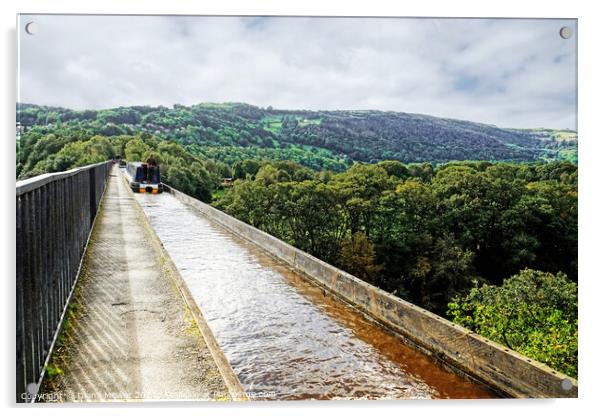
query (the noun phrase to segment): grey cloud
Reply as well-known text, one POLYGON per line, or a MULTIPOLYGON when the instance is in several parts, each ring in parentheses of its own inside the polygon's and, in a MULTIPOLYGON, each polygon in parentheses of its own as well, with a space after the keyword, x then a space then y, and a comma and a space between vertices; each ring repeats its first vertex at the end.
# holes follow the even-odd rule
POLYGON ((576 128, 576 37, 564 41, 557 33, 561 26, 568 25, 576 29, 575 20, 512 20, 349 18, 286 18, 75 16, 46 15, 42 16, 22 16, 23 23, 35 19, 41 30, 34 36, 20 34, 20 101, 82 109, 146 104, 151 105, 193 104, 199 102, 239 101, 262 106, 293 109, 375 109, 413 112, 478 121, 503 126, 576 128))

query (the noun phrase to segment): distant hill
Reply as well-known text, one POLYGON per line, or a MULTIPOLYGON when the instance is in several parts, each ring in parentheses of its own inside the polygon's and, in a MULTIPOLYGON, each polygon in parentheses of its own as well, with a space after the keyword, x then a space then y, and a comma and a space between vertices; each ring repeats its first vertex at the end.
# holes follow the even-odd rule
POLYGON ((367 111, 326 111, 280 110, 239 103, 212 104, 204 103, 191 106, 176 105, 172 108, 162 107, 134 106, 103 110, 74 111, 69 109, 25 104, 18 105, 17 117, 24 129, 39 129, 41 134, 56 132, 57 128, 68 129, 82 129, 91 133, 110 136, 148 132, 160 138, 173 140, 183 145, 192 153, 229 163, 245 158, 289 159, 297 161, 313 168, 342 169, 353 161, 371 162, 393 159, 408 163, 415 162, 431 162, 436 163, 459 160, 517 161, 568 160, 577 163, 577 133, 569 130, 535 129, 508 129, 480 123, 399 112, 367 111))

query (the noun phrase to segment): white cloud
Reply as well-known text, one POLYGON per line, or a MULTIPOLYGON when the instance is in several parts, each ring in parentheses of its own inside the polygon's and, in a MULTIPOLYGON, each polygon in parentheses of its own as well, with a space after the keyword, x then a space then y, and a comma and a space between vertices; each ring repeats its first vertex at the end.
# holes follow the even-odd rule
POLYGON ((569 25, 576 29, 574 21, 546 20, 508 20, 349 18, 138 17, 124 16, 46 16, 22 16, 23 23, 34 20, 39 24, 39 33, 33 36, 21 34, 20 101, 79 109, 139 105, 163 105, 234 101, 291 109, 375 109, 422 113, 515 127, 576 127, 576 39, 562 40, 557 32, 562 25, 569 25))

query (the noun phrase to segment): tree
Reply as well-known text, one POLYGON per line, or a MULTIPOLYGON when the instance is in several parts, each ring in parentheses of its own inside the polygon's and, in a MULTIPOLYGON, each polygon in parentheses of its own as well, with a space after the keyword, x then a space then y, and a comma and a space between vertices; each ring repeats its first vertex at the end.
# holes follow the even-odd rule
POLYGON ((271 218, 269 215, 273 201, 273 191, 260 181, 242 180, 237 180, 226 195, 219 201, 217 207, 223 210, 229 214, 255 227, 265 230, 270 228, 271 218))
POLYGON ((399 179, 405 179, 410 176, 410 172, 406 166, 402 162, 394 160, 386 160, 377 164, 377 166, 382 167, 389 175, 397 177, 399 179))
POLYGON ((438 214, 442 228, 454 235, 461 245, 474 253, 476 269, 480 275, 486 276, 497 283, 509 275, 510 266, 504 253, 507 231, 504 224, 500 219, 520 198, 525 186, 523 181, 506 179, 499 173, 494 176, 476 169, 475 164, 456 164, 437 171, 432 181, 432 187, 438 201, 438 214))
POLYGON ((133 139, 128 142, 125 147, 125 156, 128 161, 141 161, 144 154, 150 150, 149 146, 140 139, 133 139))
POLYGON ((372 224, 372 232, 370 238, 374 242, 378 263, 383 265, 381 279, 384 289, 395 292, 409 300, 420 302, 420 289, 409 286, 407 279, 414 268, 421 266, 428 266, 419 257, 430 250, 434 240, 434 235, 439 231, 438 218, 436 214, 437 200, 430 186, 417 179, 409 179, 397 185, 396 189, 384 191, 378 199, 372 224))
POLYGON ((261 166, 259 162, 255 160, 250 159, 246 159, 241 161, 234 162, 233 169, 234 179, 245 179, 248 175, 252 177, 256 175, 258 171, 261 166))
POLYGON ((362 230, 369 238, 371 232, 372 222, 378 198, 385 189, 390 189, 394 187, 394 182, 390 180, 389 176, 383 168, 375 165, 355 164, 346 172, 336 175, 332 183, 341 204, 344 207, 349 224, 351 235, 362 230))
POLYGON ((355 276, 372 284, 378 284, 378 273, 382 268, 382 266, 375 264, 375 259, 374 246, 368 239, 364 233, 360 231, 346 238, 342 242, 339 263, 343 269, 355 276))
POLYGON ((339 253, 340 242, 345 232, 345 225, 342 212, 337 202, 336 193, 330 186, 315 180, 309 180, 301 182, 287 182, 279 183, 271 187, 274 191, 271 211, 275 218, 279 218, 283 225, 283 229, 290 237, 292 244, 309 253, 332 263, 336 263, 339 253))
POLYGON ((555 274, 525 268, 518 274, 506 279, 501 286, 492 286, 487 284, 473 288, 465 297, 458 297, 449 304, 448 313, 454 322, 464 326, 486 337, 548 365, 570 376, 577 376, 578 319, 577 308, 577 285, 569 280, 563 272, 555 274))
POLYGON ((270 185, 279 182, 279 172, 276 168, 269 164, 266 164, 260 168, 256 175, 256 180, 262 180, 266 185, 270 185))

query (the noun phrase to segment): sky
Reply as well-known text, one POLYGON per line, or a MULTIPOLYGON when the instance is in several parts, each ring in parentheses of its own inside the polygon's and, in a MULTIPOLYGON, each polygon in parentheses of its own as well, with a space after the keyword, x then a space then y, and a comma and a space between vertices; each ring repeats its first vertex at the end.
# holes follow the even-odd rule
POLYGON ((18 26, 19 102, 66 107, 78 110, 110 108, 133 105, 190 105, 202 102, 243 102, 263 107, 317 110, 379 110, 426 114, 518 128, 576 128, 577 29, 575 20, 356 18, 137 16, 98 16, 22 15, 18 26), (23 30, 27 22, 36 22, 39 31, 33 36, 23 30), (562 26, 572 27, 574 34, 569 40, 558 35, 562 26))

